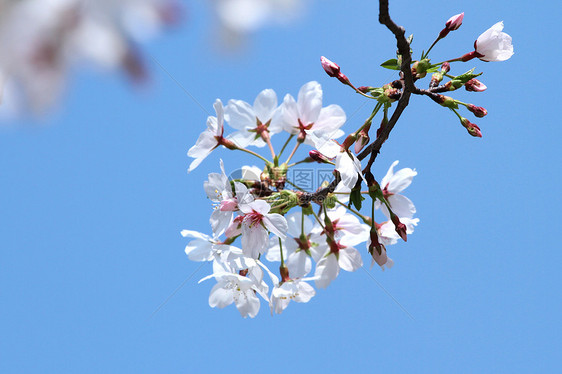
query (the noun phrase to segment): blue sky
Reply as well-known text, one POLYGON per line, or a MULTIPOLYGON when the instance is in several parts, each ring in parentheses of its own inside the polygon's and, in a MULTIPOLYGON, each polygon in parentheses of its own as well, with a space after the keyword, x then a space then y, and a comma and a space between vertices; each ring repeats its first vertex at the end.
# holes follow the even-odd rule
POLYGON ((419 172, 406 192, 416 205, 421 224, 407 242, 389 248, 396 267, 383 273, 378 269, 342 274, 327 290, 320 290, 308 304, 291 305, 282 315, 271 317, 263 304, 258 318, 243 320, 235 308, 211 309, 207 302, 211 281, 197 286, 197 280, 211 272, 211 265, 189 262, 183 251, 187 241, 178 234, 183 228, 211 232, 207 221, 211 208, 201 187, 208 173, 217 171, 220 157, 229 171, 254 161, 224 149, 215 152, 189 176, 187 151, 198 138, 215 98, 252 101, 263 88, 296 95, 301 85, 313 79, 323 84, 325 105, 337 103, 352 117, 345 130, 353 130, 371 111, 361 98, 324 73, 318 60, 322 54, 337 62, 356 85, 379 85, 393 80, 393 73, 377 66, 394 55, 395 43, 391 34, 378 23, 375 2, 314 1, 303 18, 288 27, 271 27, 254 34, 242 53, 222 53, 211 37, 208 9, 192 3, 186 25, 146 46, 153 75, 150 90, 131 90, 119 76, 77 71, 62 107, 46 119, 14 121, 0 127, 1 222, 0 227, 0 372, 159 372, 222 373, 237 370, 272 373, 353 371, 358 372, 555 372, 559 365, 561 327, 560 266, 562 256, 557 236, 560 174, 558 96, 550 92, 558 86, 559 36, 552 26, 561 9, 558 3, 548 2, 540 9, 533 3, 476 1, 439 3, 391 1, 392 18, 415 35, 413 47, 417 55, 431 43, 449 16, 465 11, 464 24, 434 49, 433 60, 452 58, 469 52, 475 37, 501 19, 514 42, 515 54, 507 63, 471 62, 453 67, 457 73, 476 66, 489 90, 483 93, 458 92, 453 96, 488 108, 488 117, 475 121, 485 134, 482 140, 470 137, 452 114, 423 97, 414 97, 373 168, 380 179, 394 160, 419 172), (186 95, 174 79, 196 99, 186 95))

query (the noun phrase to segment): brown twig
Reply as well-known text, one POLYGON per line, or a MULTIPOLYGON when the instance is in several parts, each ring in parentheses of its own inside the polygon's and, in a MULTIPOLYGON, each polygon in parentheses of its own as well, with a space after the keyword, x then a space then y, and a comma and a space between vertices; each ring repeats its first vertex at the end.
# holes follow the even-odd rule
POLYGON ((384 142, 386 141, 390 133, 400 117, 402 113, 407 106, 412 93, 418 90, 414 84, 414 80, 411 69, 412 58, 411 57, 410 46, 405 36, 405 32, 404 28, 395 24, 392 20, 389 14, 389 9, 388 0, 379 0, 379 22, 387 27, 395 36, 397 41, 398 53, 402 56, 401 71, 401 78, 404 87, 396 108, 393 113, 390 119, 381 132, 375 141, 368 146, 358 155, 358 159, 362 160, 370 154, 371 156, 367 165, 364 171, 369 171, 384 142))

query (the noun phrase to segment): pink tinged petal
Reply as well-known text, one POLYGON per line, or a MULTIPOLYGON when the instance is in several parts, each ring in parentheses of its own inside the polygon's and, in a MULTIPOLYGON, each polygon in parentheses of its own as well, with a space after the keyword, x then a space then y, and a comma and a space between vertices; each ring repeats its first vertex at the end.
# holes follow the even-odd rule
POLYGON ((260 307, 260 303, 259 299, 255 294, 253 290, 248 290, 244 292, 241 292, 237 295, 235 295, 234 300, 235 304, 243 318, 249 317, 254 318, 258 314, 260 307))
POLYGON ((277 104, 278 102, 276 93, 271 89, 264 89, 256 98, 253 107, 256 117, 264 124, 271 120, 277 108, 277 104))
POLYGON ((359 252, 355 248, 351 247, 348 247, 340 249, 339 254, 339 266, 343 269, 347 271, 352 272, 360 268, 363 264, 361 256, 359 252))
POLYGON ((322 90, 320 84, 314 81, 311 81, 302 86, 299 92, 297 104, 299 114, 299 118, 304 125, 317 122, 322 106, 322 90))
MULTIPOLYGON (((408 187, 412 183, 413 177, 417 175, 416 171, 409 168, 403 168, 394 174, 388 183, 388 187, 388 191, 394 193, 398 193, 402 191, 408 187)), ((387 186, 386 184, 380 187, 385 188, 387 186)))
POLYGON ((286 264, 289 270, 289 274, 291 278, 301 278, 307 275, 311 270, 312 265, 310 257, 306 254, 305 250, 291 253, 286 260, 286 264))
POLYGON ((297 104, 294 99, 290 94, 287 94, 284 99, 281 111, 281 115, 282 121, 285 131, 286 131, 292 134, 299 134, 298 126, 299 128, 299 114, 297 104))
POLYGON ((220 210, 224 212, 231 212, 236 210, 237 208, 237 200, 234 198, 231 198, 223 200, 220 203, 220 210))
POLYGON ((340 106, 336 105, 329 105, 329 106, 322 108, 319 114, 319 116, 312 129, 317 133, 320 131, 326 134, 332 138, 336 138, 340 136, 333 136, 341 126, 343 126, 346 120, 346 114, 340 106))
POLYGON ((263 217, 263 222, 266 228, 271 232, 279 237, 283 239, 286 237, 286 233, 288 228, 286 219, 280 214, 275 213, 273 214, 268 214, 263 217))
POLYGON ((318 288, 326 288, 339 274, 340 267, 337 259, 334 254, 330 254, 327 256, 322 258, 317 264, 315 274, 316 279, 315 283, 318 288))
POLYGON ((224 288, 225 284, 224 282, 218 282, 212 289, 209 296, 209 305, 213 308, 217 307, 221 309, 233 303, 234 301, 232 290, 224 288))
POLYGON ((266 201, 262 200, 255 200, 244 206, 241 206, 240 209, 242 212, 248 214, 248 213, 252 213, 254 211, 263 215, 268 214, 271 208, 269 204, 266 201))

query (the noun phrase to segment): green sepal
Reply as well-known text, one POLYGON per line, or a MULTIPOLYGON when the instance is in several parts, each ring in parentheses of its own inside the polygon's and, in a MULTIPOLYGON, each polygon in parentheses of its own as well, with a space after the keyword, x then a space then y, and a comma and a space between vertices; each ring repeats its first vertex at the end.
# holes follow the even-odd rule
POLYGON ((389 59, 381 64, 380 66, 387 69, 394 70, 400 70, 400 65, 399 67, 397 59, 389 59))

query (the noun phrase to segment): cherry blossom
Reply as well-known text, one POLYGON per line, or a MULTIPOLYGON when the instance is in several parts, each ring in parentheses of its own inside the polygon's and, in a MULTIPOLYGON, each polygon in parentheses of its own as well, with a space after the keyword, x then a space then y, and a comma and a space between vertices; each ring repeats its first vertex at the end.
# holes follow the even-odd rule
POLYGON ((224 244, 202 233, 196 231, 184 230, 180 233, 184 237, 194 238, 194 240, 190 241, 186 247, 185 252, 191 261, 211 261, 219 258, 226 262, 232 254, 236 256, 242 255, 242 250, 233 246, 224 244))
POLYGON ((245 147, 252 145, 262 148, 266 144, 264 140, 270 137, 270 135, 281 132, 282 128, 279 116, 280 112, 277 103, 277 97, 274 91, 270 89, 266 89, 261 92, 255 100, 253 106, 241 100, 230 100, 225 109, 225 115, 230 126, 240 131, 232 134, 230 138, 233 141, 240 147, 245 147))
POLYGON ((299 303, 307 303, 316 293, 313 287, 304 281, 304 279, 292 279, 281 284, 275 287, 272 291, 271 301, 272 309, 275 313, 280 314, 289 304, 291 300, 299 303))
POLYGON ((314 144, 307 135, 313 133, 318 137, 340 138, 344 132, 339 128, 346 122, 346 117, 345 113, 341 107, 335 104, 322 108, 322 88, 318 82, 312 81, 302 86, 299 92, 297 102, 289 93, 285 96, 282 108, 282 119, 285 131, 297 135, 306 143, 314 146, 314 144))
MULTIPOLYGON (((390 167, 387 173, 380 183, 384 196, 389 203, 395 215, 401 218, 412 218, 416 212, 416 208, 410 199, 400 194, 404 190, 412 183, 413 177, 417 175, 416 171, 409 168, 403 168, 395 173, 394 170, 399 161, 394 161, 390 167)), ((377 201, 377 206, 380 207, 384 214, 388 217, 390 217, 387 207, 377 201)))
POLYGON ((256 200, 247 204, 239 204, 240 209, 244 215, 241 225, 242 227, 242 248, 245 254, 252 258, 256 258, 266 250, 270 232, 283 239, 287 230, 287 221, 282 215, 275 213, 269 213, 271 206, 263 200, 256 200))
POLYGON ((500 21, 487 30, 479 36, 475 43, 475 50, 477 57, 484 61, 504 61, 510 58, 513 54, 512 37, 502 31, 504 27, 503 21, 500 21))
POLYGON ((189 149, 188 156, 195 158, 190 165, 188 170, 189 172, 193 170, 216 148, 224 142, 223 133, 224 135, 224 110, 222 102, 218 98, 213 105, 217 116, 209 116, 207 120, 207 128, 199 137, 195 145, 189 149))
POLYGON ((336 251, 329 251, 317 264, 315 272, 316 286, 320 288, 326 288, 339 274, 340 268, 346 271, 352 272, 362 267, 363 263, 360 253, 353 247, 347 247, 338 242, 334 244, 336 251))

